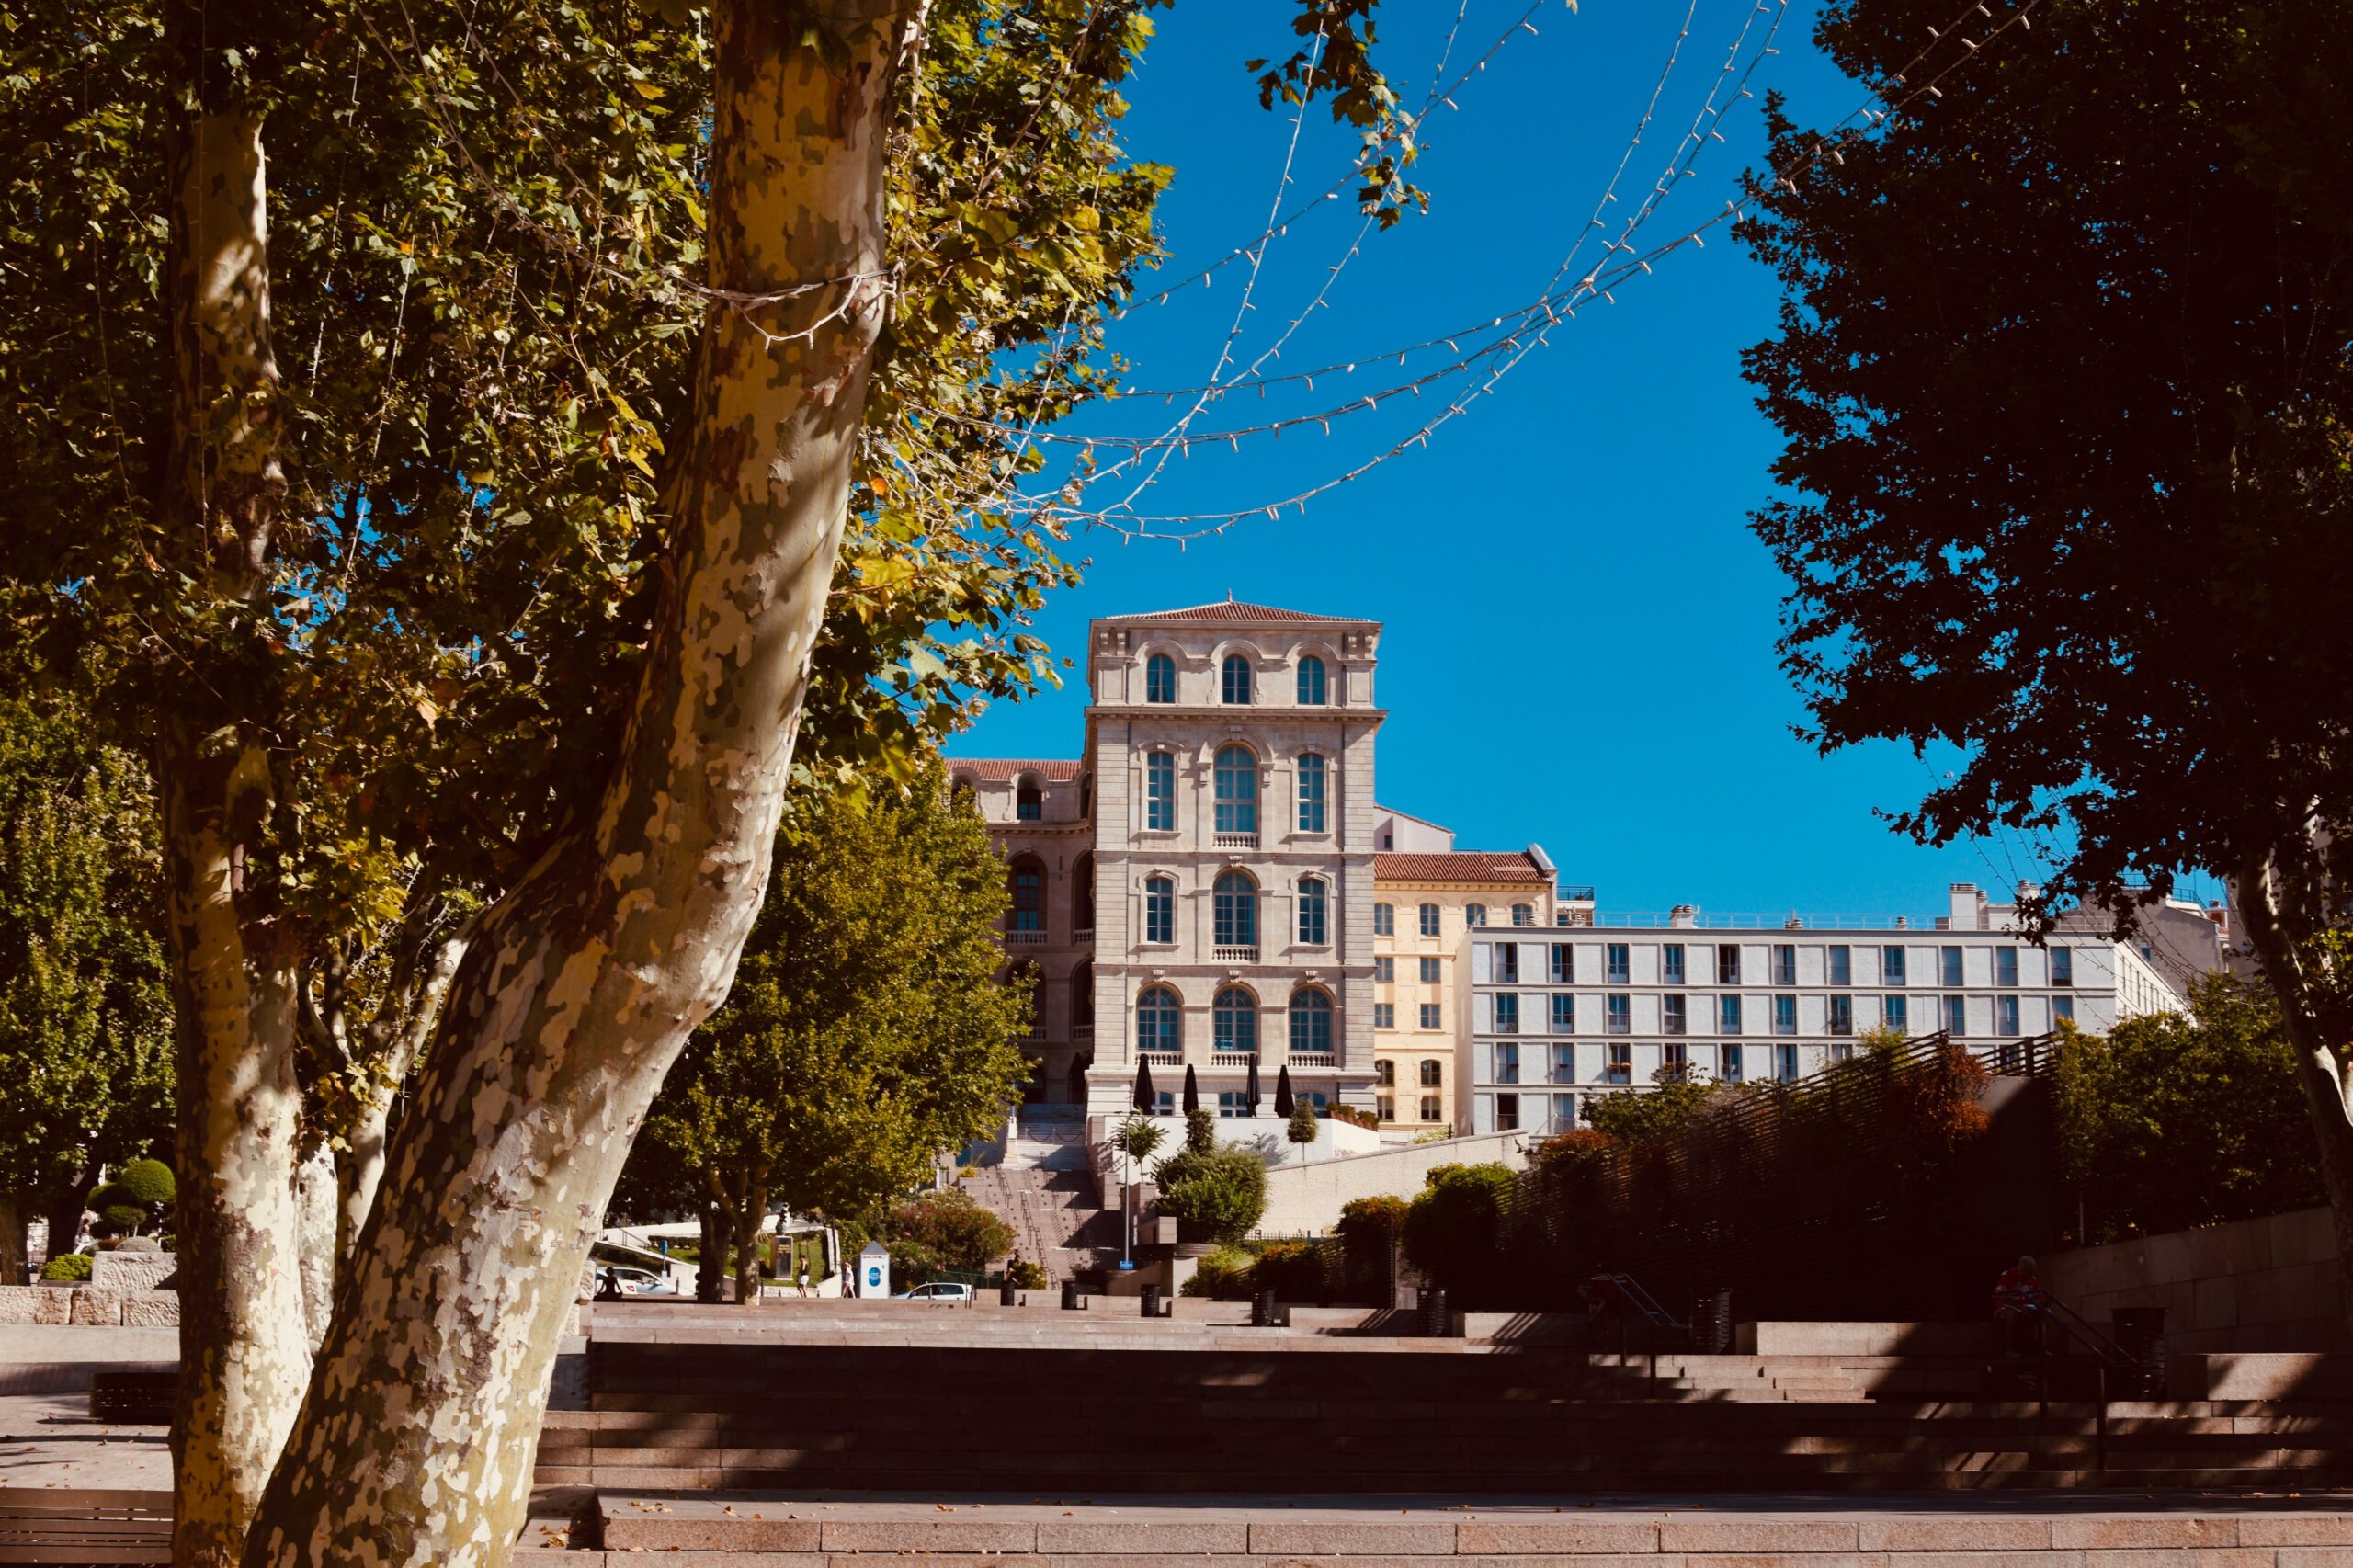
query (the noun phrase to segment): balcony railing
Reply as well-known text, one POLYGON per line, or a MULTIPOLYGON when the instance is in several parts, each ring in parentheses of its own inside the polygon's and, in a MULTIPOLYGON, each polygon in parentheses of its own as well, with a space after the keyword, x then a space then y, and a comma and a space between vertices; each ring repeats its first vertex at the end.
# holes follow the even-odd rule
POLYGON ((1245 946, 1217 946, 1212 949, 1212 961, 1235 962, 1257 962, 1259 949, 1255 945, 1245 946))
POLYGON ((1213 847, 1224 849, 1257 849, 1260 844, 1260 835, 1255 832, 1245 833, 1220 833, 1213 835, 1212 842, 1213 847))
POLYGON ((1006 934, 1008 945, 1044 945, 1048 939, 1046 932, 1042 929, 1016 929, 1006 934))
POLYGON ((1141 1061, 1154 1066, 1173 1066, 1181 1064, 1181 1051, 1145 1051, 1139 1053, 1141 1061))
POLYGON ((1336 1065, 1336 1058, 1333 1053, 1300 1052, 1291 1052, 1287 1059, 1290 1066, 1329 1068, 1336 1065))
POLYGON ((1219 1067, 1245 1067, 1254 1060, 1254 1052, 1231 1052, 1212 1051, 1211 1065, 1219 1067))

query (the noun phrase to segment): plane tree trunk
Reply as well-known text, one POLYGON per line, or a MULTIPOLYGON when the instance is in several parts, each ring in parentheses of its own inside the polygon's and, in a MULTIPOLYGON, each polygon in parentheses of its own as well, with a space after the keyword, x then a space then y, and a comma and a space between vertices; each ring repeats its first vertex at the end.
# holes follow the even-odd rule
POLYGON ((723 998, 765 889, 808 668, 837 551, 883 290, 885 142, 909 0, 839 0, 825 6, 730 0, 718 6, 708 277, 716 290, 667 504, 672 535, 628 730, 596 820, 553 847, 483 918, 458 971, 412 1105, 392 1137, 383 1186, 247 1551, 247 1563, 505 1563, 523 1520, 554 1353, 567 1307, 630 1145, 665 1072, 692 1028, 723 998))
POLYGON ((2353 976, 2346 971, 2353 954, 2323 938, 2341 928, 2336 884, 2327 871, 2323 843, 2311 838, 2262 858, 2242 870, 2238 892, 2244 927, 2276 995, 2314 1131, 2316 1151, 2337 1242, 2340 1297, 2348 1328, 2353 1326, 2353 976))
POLYGON ((263 119, 230 67, 225 25, 209 29, 199 6, 165 6, 166 46, 177 76, 166 136, 171 205, 166 282, 173 361, 171 445, 158 496, 165 549, 190 584, 191 641, 157 657, 163 711, 156 756, 176 1034, 181 1372, 174 1427, 176 1564, 201 1568, 238 1562, 260 1495, 299 1408, 310 1368, 301 1290, 296 1173, 300 1093, 296 1078, 298 956, 256 874, 279 794, 267 745, 266 656, 270 553, 284 483, 278 459, 278 369, 271 352, 263 119))

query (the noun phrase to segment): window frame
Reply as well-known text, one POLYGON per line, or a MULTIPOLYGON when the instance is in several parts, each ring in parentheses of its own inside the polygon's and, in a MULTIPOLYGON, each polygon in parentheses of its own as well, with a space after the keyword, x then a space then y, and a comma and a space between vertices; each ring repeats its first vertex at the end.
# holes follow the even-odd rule
POLYGON ((1227 654, 1221 660, 1221 706, 1255 706, 1255 670, 1248 655, 1235 653, 1227 654), (1241 694, 1238 698, 1234 695, 1238 688, 1241 694))
POLYGON ((1326 758, 1319 752, 1304 752, 1296 760, 1295 786, 1296 804, 1296 831, 1310 834, 1325 833, 1327 767, 1326 758))
POLYGON ((1212 998, 1211 1018, 1212 1026, 1211 1047, 1214 1055, 1256 1055, 1258 1050, 1257 999, 1245 986, 1230 985, 1220 987, 1212 998), (1241 1005, 1233 1005, 1237 997, 1241 1005))
POLYGON ((1175 917, 1176 886, 1174 878, 1164 875, 1153 875, 1145 880, 1143 893, 1144 908, 1144 944, 1150 946, 1169 946, 1175 943, 1175 917), (1161 928, 1155 936, 1155 925, 1161 928))
POLYGON ((1289 1050, 1294 1058, 1303 1055, 1335 1055, 1337 1028, 1337 1008, 1327 990, 1313 984, 1295 988, 1287 1006, 1289 1050))
POLYGON ((1176 700, 1176 671, 1175 659, 1165 652, 1148 654, 1145 663, 1145 702, 1151 705, 1174 705, 1176 700), (1165 674, 1165 681, 1159 679, 1165 674))
POLYGON ((1246 870, 1231 867, 1219 874, 1212 883, 1212 946, 1216 948, 1255 948, 1258 946, 1256 914, 1260 891, 1255 878, 1246 870))
POLYGON ((1302 877, 1298 885, 1296 931, 1296 939, 1300 946, 1321 947, 1329 946, 1328 886, 1321 877, 1302 877))
POLYGON ((1299 706, 1314 707, 1328 706, 1328 672, 1321 656, 1310 653, 1302 656, 1298 665, 1296 681, 1296 699, 1299 706))
POLYGON ((1176 825, 1176 759, 1174 752, 1165 748, 1147 750, 1145 756, 1145 832, 1175 832, 1176 825))
POLYGON ((1182 999, 1173 987, 1155 983, 1138 994, 1136 1007, 1138 1051, 1174 1052, 1181 1055, 1183 1014, 1182 999), (1166 1023, 1165 1031, 1148 1033, 1145 1027, 1147 1016, 1157 1018, 1165 1017, 1166 1023))
POLYGON ((1219 835, 1254 835, 1258 832, 1258 756, 1248 745, 1236 742, 1220 746, 1213 757, 1213 832, 1219 835), (1235 758, 1246 759, 1246 764, 1236 762, 1235 758))

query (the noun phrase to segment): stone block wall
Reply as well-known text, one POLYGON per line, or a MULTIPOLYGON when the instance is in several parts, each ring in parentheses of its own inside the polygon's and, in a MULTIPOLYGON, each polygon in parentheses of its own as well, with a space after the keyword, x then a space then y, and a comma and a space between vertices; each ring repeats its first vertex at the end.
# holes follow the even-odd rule
POLYGON ((28 1324, 151 1327, 178 1325, 179 1305, 176 1291, 139 1289, 104 1289, 91 1286, 34 1285, 0 1288, 0 1324, 28 1324))
POLYGON ((2040 1261, 2042 1280, 2055 1294, 2095 1324, 2103 1324, 2116 1307, 2164 1306, 2167 1310, 2166 1347, 2178 1352, 2312 1352, 2353 1350, 2343 1319, 2335 1232, 2328 1209, 2316 1208, 2234 1223, 2154 1235, 2052 1256, 2040 1261))

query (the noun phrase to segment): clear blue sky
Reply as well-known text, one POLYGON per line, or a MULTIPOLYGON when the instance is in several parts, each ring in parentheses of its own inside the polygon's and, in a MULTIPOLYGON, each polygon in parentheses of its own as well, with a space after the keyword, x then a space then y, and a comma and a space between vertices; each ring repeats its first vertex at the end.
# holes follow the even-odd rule
MULTIPOLYGON (((1383 621, 1378 789, 1382 803, 1452 825, 1465 848, 1543 844, 1568 881, 1597 883, 1605 910, 1658 909, 1692 900, 1712 912, 1927 913, 1955 879, 2003 889, 2033 868, 2018 839, 1929 852, 1896 836, 1873 812, 1911 804, 1933 776, 1901 746, 1822 758, 1789 733, 1802 710, 1772 652, 1783 585, 1745 519, 1768 493, 1777 441, 1739 375, 1739 350, 1769 333, 1778 301, 1774 281, 1719 229, 1571 323, 1427 444, 1309 504, 1181 548, 1092 530, 1073 542, 1092 562, 1084 586, 1053 599, 1035 630, 1082 663, 1061 693, 992 710, 950 749, 965 756, 1072 756, 1081 742, 1085 626, 1091 618, 1234 597, 1383 621)), ((1270 369, 1339 363, 1484 319, 1536 297, 1604 190, 1680 28, 1687 0, 1553 0, 1432 119, 1418 176, 1431 210, 1370 241, 1270 369)), ((1288 116, 1259 111, 1244 60, 1289 50, 1279 0, 1179 0, 1132 85, 1129 151, 1176 170, 1162 210, 1172 257, 1147 290, 1190 273, 1251 239, 1263 226, 1291 131, 1288 116)), ((1444 403, 1438 392, 1361 415, 1173 461, 1137 507, 1168 515, 1262 504, 1307 489, 1402 437, 1444 403)), ((1237 265, 1113 328, 1135 387, 1195 386, 1207 378, 1235 312, 1247 270, 1237 265)), ((1648 191, 1711 87, 1748 8, 1746 0, 1699 0, 1680 64, 1620 187, 1619 216, 1648 191)), ((1245 360, 1283 330, 1347 249, 1358 220, 1333 201, 1269 248, 1238 346, 1245 360)), ((1643 236, 1665 240, 1721 210, 1762 147, 1757 100, 1748 100, 1643 236)), ((1811 46, 1812 4, 1799 3, 1751 87, 1779 86, 1814 123, 1836 120, 1862 98, 1811 46)), ((1453 0, 1392 0, 1381 16, 1384 61, 1420 102, 1453 0)), ((1399 381, 1393 357, 1381 373, 1230 399, 1201 415, 1200 430, 1330 406, 1399 381)), ((1293 199, 1313 195, 1346 166, 1347 145, 1317 111, 1298 143, 1293 199)), ((1527 0, 1472 0, 1453 55, 1460 71, 1507 28, 1527 0)), ((1183 411, 1153 403, 1085 415, 1072 429, 1131 433, 1160 428, 1183 411)))

